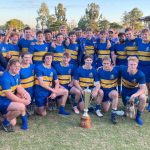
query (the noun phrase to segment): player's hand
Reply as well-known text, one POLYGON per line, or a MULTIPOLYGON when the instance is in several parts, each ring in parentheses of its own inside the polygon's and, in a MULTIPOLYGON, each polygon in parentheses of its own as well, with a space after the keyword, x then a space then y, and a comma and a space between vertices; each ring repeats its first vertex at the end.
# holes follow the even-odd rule
POLYGON ((56 93, 52 93, 49 97, 49 98, 54 99, 56 98, 57 94, 56 93))
POLYGON ((56 93, 57 95, 57 91, 53 88, 51 90, 52 93, 56 93))
POLYGON ((68 37, 65 41, 65 44, 68 46, 70 43, 70 39, 68 37))
POLYGON ((92 94, 92 97, 96 97, 98 92, 99 91, 93 90, 91 94, 92 94))
POLYGON ((51 43, 51 47, 53 48, 56 48, 56 45, 54 41, 51 43))
POLYGON ((109 40, 107 42, 107 47, 105 48, 109 49, 111 46, 111 44, 109 40))
POLYGON ((131 96, 129 101, 132 105, 133 104, 136 97, 134 94, 132 95, 131 96))
POLYGON ((6 58, 10 59, 11 58, 11 54, 9 53, 7 53, 6 56, 6 58))
POLYGON ((32 100, 28 99, 23 98, 22 101, 22 103, 26 106, 30 104, 32 102, 30 101, 32 100))

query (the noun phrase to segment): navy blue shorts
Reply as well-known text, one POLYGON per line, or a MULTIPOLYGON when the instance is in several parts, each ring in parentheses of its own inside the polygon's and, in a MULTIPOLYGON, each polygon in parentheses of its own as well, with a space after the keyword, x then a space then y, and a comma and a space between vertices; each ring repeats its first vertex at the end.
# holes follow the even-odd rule
POLYGON ((0 111, 3 115, 6 114, 7 114, 8 110, 7 112, 8 107, 12 101, 8 99, 5 97, 4 98, 0 97, 0 111))

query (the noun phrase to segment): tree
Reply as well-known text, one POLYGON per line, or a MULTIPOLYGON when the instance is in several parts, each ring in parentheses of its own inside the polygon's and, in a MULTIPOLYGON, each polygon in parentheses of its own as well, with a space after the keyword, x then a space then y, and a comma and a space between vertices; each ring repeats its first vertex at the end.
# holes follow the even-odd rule
POLYGON ((130 12, 124 12, 122 20, 124 28, 125 27, 130 27, 134 29, 135 30, 140 30, 141 29, 143 25, 142 24, 139 20, 139 18, 141 18, 143 16, 143 12, 141 11, 137 8, 133 8, 130 12))
POLYGON ((115 22, 113 22, 109 24, 110 28, 117 29, 121 29, 123 27, 121 25, 115 22))
POLYGON ((67 21, 66 16, 66 8, 64 8, 63 4, 59 3, 55 8, 55 13, 57 20, 57 21, 62 22, 66 22, 67 21))
POLYGON ((100 30, 108 30, 110 26, 110 22, 106 19, 102 19, 104 20, 99 20, 99 26, 100 30))
POLYGON ((47 20, 48 20, 50 15, 49 14, 49 9, 47 4, 43 2, 40 7, 38 11, 37 10, 38 16, 36 19, 37 23, 37 26, 35 26, 39 28, 39 23, 41 26, 43 31, 44 28, 47 24, 47 20))
POLYGON ((99 29, 98 22, 100 16, 99 9, 100 9, 99 5, 98 5, 95 3, 90 3, 92 4, 88 4, 87 8, 85 10, 85 15, 82 17, 80 19, 78 23, 78 26, 83 29, 86 29, 84 28, 89 27, 96 31, 97 30, 99 29))
POLYGON ((24 23, 20 20, 16 19, 12 19, 8 21, 7 21, 5 25, 6 28, 9 29, 7 28, 12 28, 16 29, 21 30, 24 28, 24 23))

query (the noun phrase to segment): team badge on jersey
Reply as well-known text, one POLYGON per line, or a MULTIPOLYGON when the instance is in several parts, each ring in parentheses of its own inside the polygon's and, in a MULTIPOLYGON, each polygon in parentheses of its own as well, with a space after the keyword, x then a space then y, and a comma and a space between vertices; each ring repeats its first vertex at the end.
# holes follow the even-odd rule
POLYGON ((112 74, 110 77, 110 79, 114 79, 114 75, 112 74))
POLYGON ((53 76, 53 72, 51 72, 50 74, 51 78, 53 76))
POLYGON ((48 51, 48 47, 46 47, 45 49, 46 53, 48 51))
POLYGON ((147 46, 146 51, 150 51, 150 47, 148 47, 147 46))
POLYGON ((93 78, 91 77, 93 77, 93 73, 91 72, 89 75, 89 77, 93 78))
POLYGON ((135 43, 134 41, 133 46, 136 46, 136 42, 135 43))
POLYGON ((136 79, 133 79, 132 82, 135 83, 137 82, 136 79))
POLYGON ((17 86, 19 82, 17 78, 16 81, 17 86))
POLYGON ((70 70, 69 68, 68 73, 71 74, 71 69, 70 70))

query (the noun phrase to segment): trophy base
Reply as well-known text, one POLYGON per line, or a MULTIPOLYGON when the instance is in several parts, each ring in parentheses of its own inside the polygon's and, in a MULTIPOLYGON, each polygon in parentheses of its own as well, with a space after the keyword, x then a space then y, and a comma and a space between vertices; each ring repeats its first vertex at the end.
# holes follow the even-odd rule
POLYGON ((91 120, 90 116, 82 116, 81 118, 80 127, 85 128, 91 128, 91 120))

